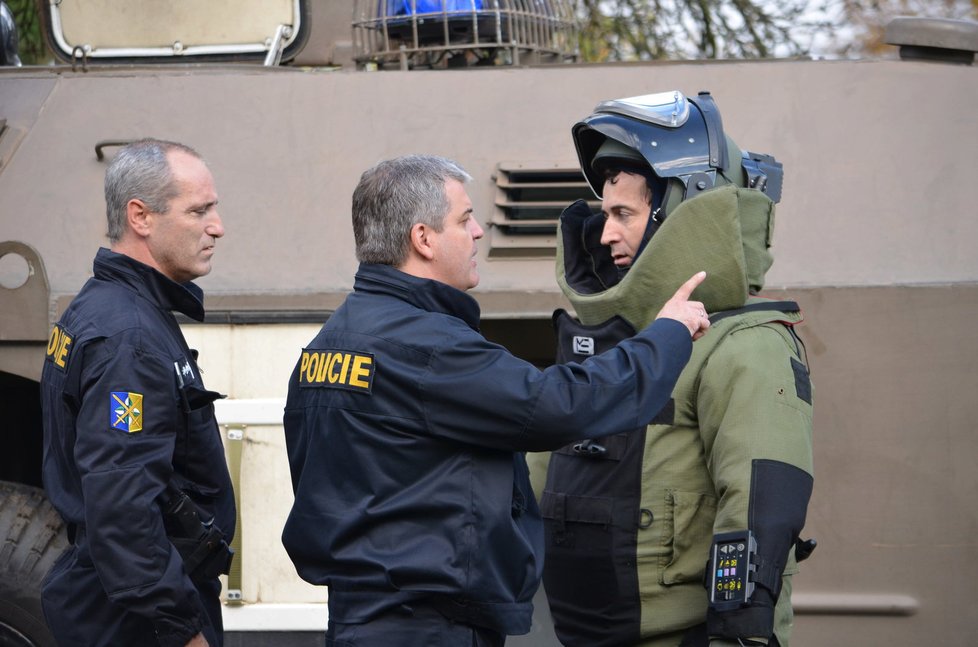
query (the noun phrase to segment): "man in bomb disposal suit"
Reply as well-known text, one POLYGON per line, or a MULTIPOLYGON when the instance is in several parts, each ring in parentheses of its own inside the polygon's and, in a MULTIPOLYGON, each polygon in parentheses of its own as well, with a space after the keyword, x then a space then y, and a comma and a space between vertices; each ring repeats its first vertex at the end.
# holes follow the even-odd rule
POLYGON ((87 282, 53 329, 41 380, 45 436, 43 478, 49 498, 66 521, 71 544, 46 577, 42 597, 45 617, 59 645, 80 647, 153 645, 207 647, 223 644, 219 574, 228 572, 235 521, 233 492, 212 402, 221 395, 204 389, 194 351, 188 348, 172 311, 203 321, 202 291, 191 281, 210 272, 216 239, 224 235, 211 173, 195 151, 173 141, 141 140, 120 149, 106 171, 105 190, 110 248, 97 250, 93 277, 87 282))
POLYGON ((602 213, 592 214, 584 200, 571 205, 561 216, 557 265, 558 281, 580 320, 558 311, 559 362, 581 361, 641 329, 663 303, 676 279, 705 264, 708 277, 694 293, 711 314, 711 330, 697 343, 667 406, 645 426, 601 440, 575 442, 552 454, 540 503, 546 529, 545 585, 559 639, 568 646, 787 645, 791 626, 790 577, 815 543, 799 541, 812 488, 812 391, 804 349, 793 328, 803 320, 796 303, 756 297, 773 259, 769 251, 775 206, 781 193, 782 165, 769 156, 741 151, 723 131, 719 111, 708 92, 687 100, 679 91, 602 103, 572 130, 583 173, 602 203, 602 213))

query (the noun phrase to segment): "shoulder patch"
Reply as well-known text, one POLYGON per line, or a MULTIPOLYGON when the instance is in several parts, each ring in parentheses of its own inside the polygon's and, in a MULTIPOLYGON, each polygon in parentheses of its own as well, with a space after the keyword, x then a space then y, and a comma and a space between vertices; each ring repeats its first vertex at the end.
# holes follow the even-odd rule
POLYGON ((46 361, 51 363, 57 368, 66 372, 68 362, 72 349, 73 339, 73 335, 64 329, 60 324, 56 324, 51 331, 46 352, 46 361))
POLYGON ((336 349, 305 349, 302 353, 299 366, 299 387, 336 388, 371 393, 376 366, 373 354, 336 349))
POLYGON ((111 392, 109 400, 110 427, 129 433, 140 432, 143 428, 143 394, 131 392, 111 392))
POLYGON ((803 363, 792 357, 790 360, 794 375, 796 392, 798 398, 812 405, 812 389, 808 369, 803 363))

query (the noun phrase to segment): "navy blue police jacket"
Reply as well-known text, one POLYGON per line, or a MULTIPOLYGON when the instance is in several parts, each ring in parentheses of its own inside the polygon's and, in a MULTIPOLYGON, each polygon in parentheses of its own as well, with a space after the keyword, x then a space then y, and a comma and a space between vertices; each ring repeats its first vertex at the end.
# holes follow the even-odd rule
POLYGON ((538 369, 478 333, 480 311, 474 298, 441 282, 414 277, 386 265, 361 264, 350 296, 303 351, 290 380, 284 422, 295 500, 283 533, 283 543, 303 580, 329 586, 329 614, 334 623, 363 623, 400 604, 428 603, 458 620, 513 635, 530 630, 533 597, 542 576, 543 528, 522 452, 554 449, 581 438, 582 428, 594 438, 644 426, 664 406, 691 352, 690 333, 682 323, 664 318, 607 353, 580 363, 538 369))
MULTIPOLYGON (((41 381, 44 433, 43 483, 49 497, 68 525, 77 568, 94 568, 107 598, 120 608, 151 620, 160 644, 183 645, 202 629, 206 617, 196 588, 184 570, 181 557, 167 537, 161 512, 169 486, 181 489, 220 527, 229 543, 236 527, 234 498, 212 402, 221 396, 204 388, 194 352, 188 348, 172 310, 203 321, 202 291, 193 283, 179 284, 135 259, 100 248, 94 262, 94 274, 72 302, 52 331, 41 381)), ((68 599, 45 601, 69 615, 85 601, 68 599)))

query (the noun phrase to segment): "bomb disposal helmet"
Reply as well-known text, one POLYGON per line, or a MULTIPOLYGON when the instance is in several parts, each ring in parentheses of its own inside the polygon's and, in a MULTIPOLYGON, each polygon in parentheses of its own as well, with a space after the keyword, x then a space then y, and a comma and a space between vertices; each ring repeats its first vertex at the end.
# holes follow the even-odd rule
POLYGON ((666 187, 661 203, 666 215, 679 203, 715 186, 733 184, 761 190, 774 202, 780 201, 783 172, 781 163, 768 155, 741 151, 724 132, 719 111, 709 92, 700 92, 695 99, 687 98, 679 90, 602 102, 595 109, 594 113, 575 125, 572 134, 583 173, 595 195, 601 199, 607 169, 619 169, 652 172, 666 187))

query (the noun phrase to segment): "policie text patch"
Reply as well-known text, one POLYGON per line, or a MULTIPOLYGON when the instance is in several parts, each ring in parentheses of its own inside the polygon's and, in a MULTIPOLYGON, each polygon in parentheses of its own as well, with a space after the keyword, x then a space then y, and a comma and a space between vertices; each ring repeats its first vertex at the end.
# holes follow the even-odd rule
POLYGON ((67 331, 59 325, 55 325, 50 334, 45 359, 64 372, 72 349, 73 336, 67 331))
POLYGON ((370 393, 376 367, 373 354, 341 350, 305 349, 302 353, 299 366, 299 387, 337 388, 370 393))

